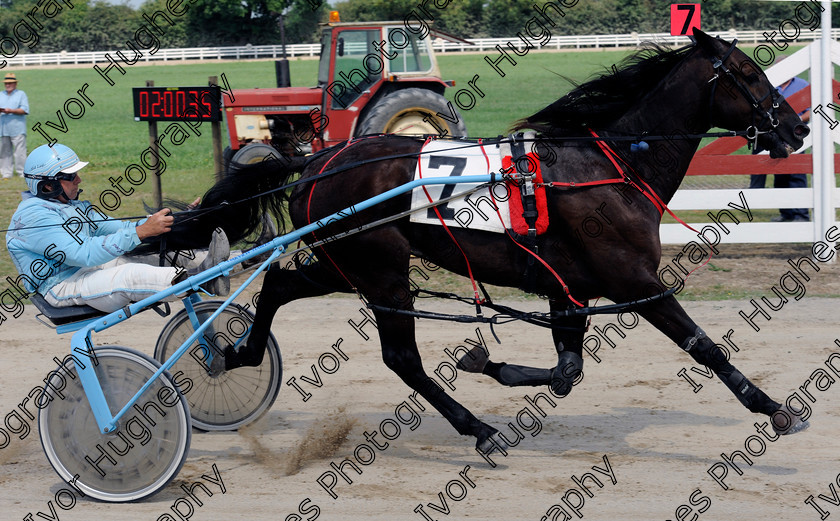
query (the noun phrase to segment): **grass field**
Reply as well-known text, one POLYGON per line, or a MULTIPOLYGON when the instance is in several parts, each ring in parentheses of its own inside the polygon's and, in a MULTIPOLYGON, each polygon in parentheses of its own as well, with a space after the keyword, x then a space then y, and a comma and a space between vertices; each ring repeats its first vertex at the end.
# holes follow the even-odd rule
MULTIPOLYGON (((65 69, 26 69, 15 71, 20 81, 19 87, 27 93, 30 103, 29 130, 37 121, 52 136, 75 150, 90 165, 82 172, 84 197, 96 202, 102 190, 112 188, 108 177, 122 175, 128 165, 140 162, 140 155, 148 146, 148 125, 133 120, 131 88, 145 85, 146 80, 154 80, 156 86, 181 86, 206 85, 208 77, 225 75, 232 89, 274 86, 274 68, 271 62, 261 61, 223 62, 125 67, 125 76, 114 70, 109 74, 115 85, 111 86, 90 66, 65 69), (76 92, 86 84, 84 94, 93 102, 77 120, 65 116, 66 134, 51 128, 45 123, 60 124, 55 112, 63 109, 67 99, 81 97, 76 92)), ((516 67, 505 61, 502 66, 507 75, 501 78, 483 60, 483 54, 439 55, 439 63, 443 77, 457 81, 456 89, 449 89, 449 98, 478 73, 478 86, 485 94, 471 110, 462 113, 471 136, 493 136, 505 133, 512 122, 545 106, 569 90, 570 86, 560 75, 580 81, 620 61, 630 50, 621 51, 535 52, 518 58, 516 67)), ((170 150, 172 156, 164 157, 166 168, 161 177, 165 197, 190 201, 211 186, 213 177, 210 125, 205 123, 198 130, 202 135, 192 135, 181 145, 170 150)), ((0 223, 7 224, 20 199, 20 191, 27 189, 22 179, 16 178, 10 181, 0 181, 0 223)), ((111 213, 115 216, 143 215, 142 202, 152 203, 152 181, 148 180, 131 195, 123 197, 120 208, 111 213)), ((293 86, 313 86, 316 82, 318 60, 291 60, 291 77, 293 86)), ((0 278, 16 273, 8 256, 4 252, 0 256, 0 278)), ((28 134, 29 151, 46 142, 41 135, 30 130, 28 134)), ((227 133, 223 128, 223 141, 227 143, 227 133)), ((73 105, 70 111, 79 111, 79 105, 73 105)), ((161 123, 160 131, 169 123, 161 123)), ((0 291, 6 287, 0 281, 0 291)))

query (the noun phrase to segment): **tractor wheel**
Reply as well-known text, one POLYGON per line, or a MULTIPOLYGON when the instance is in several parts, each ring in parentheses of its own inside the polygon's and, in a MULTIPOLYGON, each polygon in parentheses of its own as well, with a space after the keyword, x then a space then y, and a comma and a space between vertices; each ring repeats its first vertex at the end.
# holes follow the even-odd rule
POLYGON ((224 172, 227 172, 230 166, 234 153, 230 146, 226 146, 223 151, 223 164, 224 172))
POLYGON ((266 159, 271 158, 280 159, 280 153, 270 145, 262 143, 250 143, 242 148, 233 155, 227 170, 228 173, 234 173, 238 170, 238 166, 259 163, 266 159))
POLYGON ((450 116, 450 109, 444 97, 429 90, 418 88, 406 88, 389 94, 376 103, 359 126, 356 135, 388 133, 403 135, 439 135, 449 137, 465 137, 467 133, 466 125, 456 108, 457 123, 453 123, 439 116, 438 112, 450 116))
MULTIPOLYGON (((265 160, 274 159, 281 159, 281 154, 275 148, 267 144, 261 143, 250 143, 236 152, 230 160, 228 167, 226 169, 226 176, 234 176, 244 166, 259 163, 265 160)), ((250 236, 235 244, 231 245, 232 249, 245 251, 263 243, 273 238, 277 235, 277 227, 274 219, 270 213, 266 212, 262 217, 263 224, 261 229, 250 236)), ((243 268, 247 266, 243 262, 243 268)))

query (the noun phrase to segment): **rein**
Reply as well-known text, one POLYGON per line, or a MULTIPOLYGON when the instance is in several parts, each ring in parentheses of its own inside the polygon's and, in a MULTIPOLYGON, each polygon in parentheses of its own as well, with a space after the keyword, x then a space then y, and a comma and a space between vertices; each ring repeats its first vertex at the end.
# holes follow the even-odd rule
MULTIPOLYGON (((560 328, 553 325, 553 321, 562 318, 584 315, 607 314, 617 314, 671 296, 677 292, 675 287, 658 294, 629 302, 596 306, 589 306, 545 313, 541 312, 524 312, 505 306, 493 303, 485 293, 486 301, 483 305, 499 313, 489 316, 457 315, 424 311, 404 310, 367 303, 367 307, 371 310, 412 317, 468 323, 475 323, 502 324, 518 320, 542 327, 547 328, 580 330, 582 328, 560 328)), ((472 300, 452 294, 427 291, 423 291, 432 297, 447 298, 471 304, 472 300)), ((413 295, 418 296, 416 290, 413 295)))
MULTIPOLYGON (((178 224, 192 221, 206 214, 231 206, 242 204, 256 199, 328 177, 349 170, 376 162, 419 157, 425 152, 413 152, 372 158, 347 164, 327 170, 313 176, 287 183, 278 187, 233 201, 224 201, 212 207, 172 212, 172 216, 185 216, 178 224)), ((603 137, 583 136, 566 136, 562 137, 548 136, 519 139, 524 142, 596 142, 603 141, 626 142, 655 141, 662 140, 715 138, 724 137, 744 137, 750 139, 756 137, 745 131, 724 131, 674 136, 640 134, 631 136, 611 136, 607 138, 603 137)), ((494 145, 511 142, 509 137, 499 136, 493 138, 482 138, 480 143, 469 143, 468 146, 494 145)), ((85 221, 91 223, 134 220, 146 218, 150 215, 140 215, 124 217, 112 217, 104 219, 89 219, 85 221)), ((62 226, 61 224, 48 224, 50 225, 27 226, 16 228, 0 229, 1 233, 16 230, 43 228, 62 226)), ((302 168, 320 155, 316 154, 306 158, 302 168)), ((581 187, 581 183, 570 183, 568 187, 581 187)), ((458 142, 463 140, 449 138, 440 138, 458 142)), ((273 158, 268 161, 282 161, 279 159, 273 158)))
MULTIPOLYGON (((231 202, 225 201, 212 207, 172 213, 179 216, 186 215, 179 223, 188 222, 225 207, 241 204, 304 184, 316 182, 321 179, 376 162, 400 159, 417 158, 426 152, 420 151, 372 158, 347 164, 328 170, 324 170, 313 176, 287 183, 276 188, 262 192, 231 202)), ((625 141, 632 142, 683 139, 700 139, 710 137, 741 137, 750 138, 748 131, 724 131, 674 136, 640 134, 632 136, 612 136, 608 138, 591 136, 571 136, 565 137, 544 136, 523 139, 519 141, 528 142, 591 142, 614 141, 621 142, 625 141)), ((509 137, 498 136, 494 138, 480 138, 479 142, 467 144, 469 146, 496 145, 512 142, 509 137)), ((131 217, 108 219, 92 222, 98 222, 110 220, 129 220, 148 217, 144 215, 131 217)), ((310 161, 319 155, 315 155, 307 159, 301 168, 305 168, 310 161)), ((440 138, 457 142, 462 140, 450 138, 440 138)), ((582 186, 571 182, 570 187, 582 186)), ((357 139, 344 143, 356 143, 357 139)), ((278 158, 271 161, 279 161, 278 158)), ((0 230, 2 232, 10 230, 0 230)))

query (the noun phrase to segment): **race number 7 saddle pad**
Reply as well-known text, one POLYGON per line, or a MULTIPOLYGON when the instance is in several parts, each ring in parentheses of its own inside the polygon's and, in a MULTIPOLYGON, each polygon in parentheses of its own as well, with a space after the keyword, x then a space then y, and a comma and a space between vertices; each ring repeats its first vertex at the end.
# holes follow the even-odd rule
MULTIPOLYGON (((439 225, 502 233, 508 228, 522 235, 527 234, 528 226, 522 216, 523 208, 519 186, 512 182, 498 182, 463 197, 457 198, 436 207, 418 211, 411 214, 410 221, 423 224, 439 225)), ((482 145, 472 142, 458 142, 443 140, 435 140, 427 143, 422 150, 415 173, 414 180, 435 177, 456 177, 466 175, 478 175, 510 171, 511 157, 498 144, 482 145)), ((442 185, 426 185, 413 189, 411 207, 415 209, 433 202, 453 196, 475 187, 479 183, 459 183, 442 185)), ((537 233, 542 233, 548 227, 545 193, 543 186, 535 190, 539 215, 536 226, 537 233)), ((536 183, 542 182, 538 161, 532 160, 531 164, 537 167, 536 183)))

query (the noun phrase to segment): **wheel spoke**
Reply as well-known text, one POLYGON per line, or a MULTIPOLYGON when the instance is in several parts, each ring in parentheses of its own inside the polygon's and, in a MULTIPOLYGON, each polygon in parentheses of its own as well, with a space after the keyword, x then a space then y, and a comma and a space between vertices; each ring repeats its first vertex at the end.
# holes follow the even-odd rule
MULTIPOLYGON (((158 378, 140 398, 134 408, 121 419, 116 430, 108 434, 101 434, 72 361, 67 364, 67 385, 63 392, 65 399, 57 398, 39 412, 39 431, 44 449, 51 464, 65 482, 78 475, 77 486, 88 495, 104 501, 128 501, 147 497, 164 487, 179 471, 187 455, 191 434, 186 402, 180 397, 168 375, 158 378), (167 403, 160 401, 162 395, 167 403)), ((128 349, 117 347, 96 348, 98 363, 95 370, 112 414, 116 413, 148 380, 160 366, 153 359, 128 349)))
MULTIPOLYGON (((179 371, 192 381, 192 387, 185 395, 190 407, 194 427, 204 430, 226 430, 235 429, 257 419, 270 408, 279 390, 282 369, 279 351, 274 338, 270 334, 266 354, 260 367, 244 367, 212 377, 208 373, 206 364, 191 356, 190 352, 203 353, 197 341, 169 371, 177 377, 179 371)), ((205 336, 205 341, 211 338, 218 338, 217 345, 221 348, 227 347, 221 344, 238 342, 241 347, 248 339, 236 337, 246 332, 240 325, 250 314, 242 308, 232 304, 216 318, 209 328, 214 332, 205 336)), ((182 311, 171 320, 161 335, 155 352, 157 359, 163 362, 195 332, 186 312, 182 311)), ((198 317, 209 317, 218 307, 220 303, 216 301, 204 301, 195 306, 198 317)))

